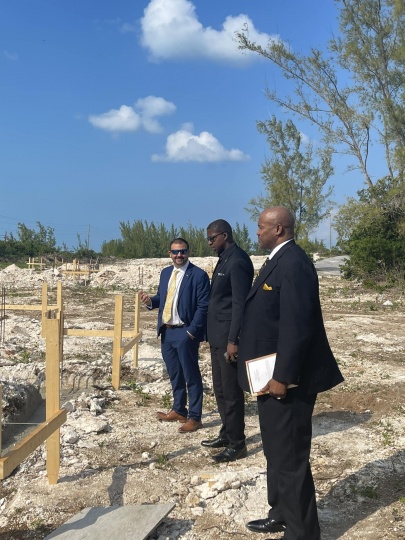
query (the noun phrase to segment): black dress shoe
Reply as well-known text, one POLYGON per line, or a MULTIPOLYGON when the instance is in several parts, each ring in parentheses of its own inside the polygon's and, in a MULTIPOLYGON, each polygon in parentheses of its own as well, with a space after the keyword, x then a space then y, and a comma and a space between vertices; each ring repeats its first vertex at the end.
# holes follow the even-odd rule
POLYGON ((270 533, 277 532, 283 532, 286 527, 284 522, 277 521, 269 518, 264 519, 256 520, 248 522, 245 527, 254 532, 260 532, 265 533, 272 532, 270 533))
POLYGON ((228 447, 229 441, 220 437, 216 437, 218 438, 207 440, 203 440, 201 441, 201 445, 205 447, 216 448, 228 447))
POLYGON ((218 454, 213 456, 213 460, 217 463, 221 463, 234 461, 243 458, 247 456, 247 450, 246 445, 240 449, 227 448, 218 454))

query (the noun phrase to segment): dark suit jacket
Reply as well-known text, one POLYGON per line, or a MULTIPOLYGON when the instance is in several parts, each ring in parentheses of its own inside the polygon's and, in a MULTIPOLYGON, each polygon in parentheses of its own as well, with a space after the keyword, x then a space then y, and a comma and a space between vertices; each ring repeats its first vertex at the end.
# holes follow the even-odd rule
MULTIPOLYGON (((205 340, 206 323, 210 284, 207 273, 190 262, 188 266, 180 286, 177 309, 181 319, 185 324, 189 332, 199 341, 205 340)), ((170 266, 162 270, 157 294, 151 298, 152 308, 159 308, 157 329, 159 336, 162 328, 162 316, 168 288, 168 284, 174 267, 170 266)))
POLYGON ((207 323, 207 340, 212 347, 226 347, 229 340, 238 344, 241 321, 246 297, 251 287, 254 271, 251 259, 235 242, 221 254, 212 277, 207 323))
POLYGON ((299 384, 299 390, 306 394, 312 394, 327 390, 340 383, 343 379, 329 345, 324 327, 319 297, 319 287, 317 274, 314 266, 305 253, 294 241, 290 241, 278 251, 263 270, 254 283, 247 297, 243 316, 238 355, 238 370, 240 384, 245 390, 249 389, 244 362, 249 359, 277 352, 276 364, 273 378, 279 382, 299 384))

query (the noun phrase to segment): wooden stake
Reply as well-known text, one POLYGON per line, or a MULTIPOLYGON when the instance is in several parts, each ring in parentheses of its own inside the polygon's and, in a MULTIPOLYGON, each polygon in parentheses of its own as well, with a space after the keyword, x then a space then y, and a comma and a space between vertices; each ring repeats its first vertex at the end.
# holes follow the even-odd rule
MULTIPOLYGON (((139 329, 140 307, 140 303, 139 294, 135 294, 135 304, 134 325, 134 332, 137 336, 139 333, 139 329)), ((136 342, 133 348, 133 366, 134 368, 138 367, 138 363, 139 347, 138 342, 136 342)))
MULTIPOLYGON (((48 421, 56 412, 60 410, 60 319, 47 319, 46 324, 46 420, 48 421)), ((48 478, 49 484, 56 484, 58 479, 60 462, 60 429, 58 428, 46 439, 46 450, 47 456, 46 461, 48 478)))
POLYGON ((115 390, 118 390, 120 386, 121 360, 121 351, 122 333, 123 311, 123 296, 117 295, 115 299, 114 332, 113 345, 113 352, 112 375, 112 385, 115 390))

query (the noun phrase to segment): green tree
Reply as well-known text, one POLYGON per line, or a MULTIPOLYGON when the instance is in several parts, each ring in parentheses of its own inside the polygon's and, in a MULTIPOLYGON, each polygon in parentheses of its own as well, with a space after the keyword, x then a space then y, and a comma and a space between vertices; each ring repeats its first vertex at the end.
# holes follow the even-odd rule
POLYGON ((330 210, 330 197, 332 193, 332 187, 325 189, 325 185, 332 173, 331 159, 332 153, 331 148, 327 147, 320 149, 315 153, 311 143, 303 144, 302 136, 292 120, 287 120, 285 124, 273 115, 270 120, 258 122, 257 126, 260 133, 266 135, 272 157, 266 160, 262 167, 261 174, 264 184, 266 193, 249 201, 248 211, 253 219, 257 220, 259 214, 265 207, 281 205, 286 206, 295 214, 296 220, 295 234, 297 238, 307 238, 325 217, 330 210))
POLYGON ((266 92, 269 99, 288 111, 318 127, 326 146, 352 157, 349 169, 360 169, 367 187, 372 190, 374 183, 372 174, 369 169, 369 155, 372 146, 382 146, 385 152, 387 174, 393 180, 403 178, 405 158, 405 87, 403 83, 405 76, 405 3, 401 0, 335 0, 340 10, 340 37, 331 39, 325 53, 313 48, 308 56, 293 51, 292 47, 279 40, 269 41, 266 49, 248 39, 248 28, 237 34, 240 49, 253 51, 272 62, 293 85, 293 96, 284 96, 268 88, 266 92))
POLYGON ((233 230, 233 234, 235 242, 244 250, 249 254, 249 255, 253 253, 254 249, 253 243, 250 238, 247 226, 245 224, 241 227, 237 222, 233 230))
POLYGON ((25 256, 35 257, 40 255, 53 253, 57 250, 56 241, 53 228, 44 226, 38 220, 37 225, 38 230, 31 229, 22 223, 18 223, 17 230, 17 237, 21 250, 25 256))
POLYGON ((308 55, 301 54, 280 40, 270 41, 265 49, 249 40, 248 28, 237 34, 240 49, 252 51, 271 61, 291 83, 293 91, 289 96, 267 88, 266 93, 269 99, 288 112, 317 127, 325 145, 349 157, 349 170, 359 170, 365 183, 358 200, 350 199, 335 219, 341 240, 351 252, 346 275, 360 277, 371 276, 375 279, 388 279, 403 272, 402 261, 397 249, 405 240, 403 211, 405 196, 405 30, 405 4, 403 0, 335 0, 339 12, 340 36, 331 38, 324 53, 313 48, 308 55), (383 177, 378 178, 371 167, 370 154, 378 151, 381 156, 380 166, 385 167, 383 177), (350 218, 344 223, 345 215, 350 218))
POLYGON ((367 188, 359 192, 359 202, 354 205, 354 212, 350 218, 351 204, 345 205, 340 212, 339 219, 343 220, 345 215, 351 219, 351 229, 346 242, 350 256, 343 268, 344 275, 349 278, 357 278, 368 281, 387 282, 394 281, 403 286, 405 282, 405 201, 404 190, 388 177, 386 177, 375 184, 372 191, 367 188))

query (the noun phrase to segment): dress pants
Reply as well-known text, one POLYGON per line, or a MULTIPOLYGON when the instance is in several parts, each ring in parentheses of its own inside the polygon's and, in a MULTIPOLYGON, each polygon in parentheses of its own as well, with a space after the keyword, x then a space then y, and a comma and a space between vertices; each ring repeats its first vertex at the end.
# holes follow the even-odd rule
POLYGON ((320 534, 315 495, 315 489, 309 461, 311 445, 312 429, 312 415, 317 395, 300 395, 300 388, 295 388, 287 391, 286 398, 279 400, 268 395, 258 396, 258 409, 263 448, 267 461, 267 478, 268 500, 270 506, 269 519, 286 522, 285 540, 320 540, 320 534))
POLYGON ((195 339, 191 339, 186 331, 186 327, 172 329, 164 328, 161 335, 161 349, 163 358, 171 381, 173 396, 173 410, 177 413, 200 422, 202 413, 203 391, 202 379, 198 362, 198 356, 199 342, 195 339), (189 406, 187 411, 187 393, 189 406))
POLYGON ((245 445, 244 400, 244 394, 238 382, 237 369, 237 362, 227 363, 224 356, 227 348, 221 347, 210 347, 212 367, 213 386, 219 413, 222 421, 222 425, 219 436, 229 441, 229 447, 235 449, 240 449, 245 445))

